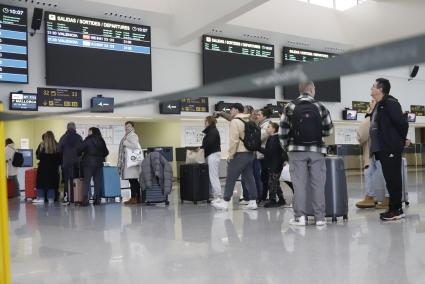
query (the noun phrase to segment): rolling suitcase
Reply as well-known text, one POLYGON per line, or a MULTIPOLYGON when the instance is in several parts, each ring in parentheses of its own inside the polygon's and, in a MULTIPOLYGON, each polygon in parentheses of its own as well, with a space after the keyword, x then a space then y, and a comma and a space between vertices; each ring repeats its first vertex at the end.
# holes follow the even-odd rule
MULTIPOLYGON (((333 222, 337 222, 337 217, 343 217, 344 222, 348 220, 348 197, 346 175, 345 170, 344 161, 342 157, 332 156, 325 157, 326 167, 325 199, 326 209, 326 217, 331 217, 333 222)), ((307 208, 308 208, 307 212, 309 212, 308 216, 313 216, 313 209, 310 201, 308 200, 307 208)), ((307 196, 311 196, 308 193, 307 196)))
POLYGON ((208 164, 184 164, 180 166, 180 192, 181 202, 188 201, 192 201, 195 205, 199 201, 205 201, 209 202, 209 189, 210 183, 209 179, 208 164))
POLYGON ((102 176, 101 193, 102 197, 107 199, 111 198, 115 198, 117 197, 121 198, 121 184, 119 175, 117 167, 103 167, 102 170, 102 176))
POLYGON ((73 198, 72 202, 77 203, 75 204, 80 204, 84 203, 88 201, 88 197, 86 192, 85 192, 83 180, 82 178, 74 178, 73 181, 72 188, 73 192, 72 196, 73 198))
POLYGON ((169 205, 168 196, 166 195, 164 195, 162 188, 161 189, 160 185, 156 184, 157 185, 154 185, 150 188, 145 191, 145 201, 147 204, 160 203, 164 203, 168 206, 169 205))
MULTIPOLYGON (((385 197, 385 180, 383 176, 382 171, 380 172, 376 171, 372 182, 373 185, 375 190, 375 200, 379 202, 383 202, 385 197)), ((404 202, 407 207, 409 205, 408 192, 406 191, 406 187, 408 183, 407 178, 407 162, 406 158, 402 158, 402 166, 401 170, 402 176, 402 203, 404 202)))
POLYGON ((29 199, 31 200, 36 198, 37 196, 36 188, 37 180, 37 169, 33 168, 35 169, 29 169, 25 171, 25 200, 29 199))

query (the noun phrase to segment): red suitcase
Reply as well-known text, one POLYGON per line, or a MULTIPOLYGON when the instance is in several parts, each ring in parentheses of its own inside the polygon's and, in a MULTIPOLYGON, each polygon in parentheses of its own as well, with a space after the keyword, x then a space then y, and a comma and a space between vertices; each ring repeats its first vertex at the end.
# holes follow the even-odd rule
POLYGON ((25 171, 25 200, 30 199, 35 199, 37 195, 36 190, 37 170, 37 169, 33 168, 35 169, 30 169, 25 171))
POLYGON ((19 194, 16 189, 16 184, 14 179, 7 179, 7 186, 8 198, 13 198, 19 196, 19 194))

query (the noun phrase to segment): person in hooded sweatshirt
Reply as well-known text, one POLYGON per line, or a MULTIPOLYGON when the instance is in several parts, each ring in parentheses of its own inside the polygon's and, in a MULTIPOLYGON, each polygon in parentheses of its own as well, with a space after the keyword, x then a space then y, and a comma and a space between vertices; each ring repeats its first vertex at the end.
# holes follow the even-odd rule
POLYGON ((87 207, 91 189, 91 180, 93 177, 94 184, 94 188, 93 205, 100 205, 101 191, 101 179, 103 163, 105 159, 109 154, 106 144, 103 138, 99 129, 95 127, 90 127, 88 133, 88 135, 81 145, 78 150, 78 154, 82 156, 82 163, 84 182, 83 180, 83 185, 85 189, 86 196, 82 205, 87 207))

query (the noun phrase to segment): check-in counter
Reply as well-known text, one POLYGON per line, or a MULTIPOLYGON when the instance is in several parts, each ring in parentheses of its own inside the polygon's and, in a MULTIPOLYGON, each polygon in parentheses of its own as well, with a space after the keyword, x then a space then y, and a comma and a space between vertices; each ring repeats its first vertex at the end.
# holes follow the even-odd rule
POLYGON ((420 144, 414 144, 412 145, 404 148, 403 156, 406 158, 408 167, 409 166, 417 166, 418 162, 421 160, 417 159, 421 156, 416 154, 419 153, 420 153, 420 144))
POLYGON ((362 147, 359 145, 331 145, 330 147, 329 145, 330 152, 329 150, 330 154, 332 154, 337 155, 343 157, 344 162, 346 171, 347 170, 361 170, 363 167, 362 151, 362 147))

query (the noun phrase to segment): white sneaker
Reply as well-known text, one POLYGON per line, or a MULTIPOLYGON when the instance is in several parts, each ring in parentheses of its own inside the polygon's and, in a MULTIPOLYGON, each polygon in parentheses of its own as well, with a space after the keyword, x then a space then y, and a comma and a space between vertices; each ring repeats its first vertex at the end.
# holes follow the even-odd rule
POLYGON ((318 220, 320 221, 316 221, 316 226, 319 227, 326 226, 327 222, 326 224, 326 220, 318 220))
POLYGON ((257 200, 250 200, 247 205, 242 207, 242 209, 247 210, 256 210, 258 207, 256 201, 257 200))
POLYGON ((224 201, 222 198, 218 197, 216 198, 214 198, 211 202, 211 204, 219 203, 224 201))
POLYGON ((295 217, 291 219, 290 220, 290 225, 299 226, 306 226, 306 220, 305 216, 299 216, 301 217, 295 218, 295 217))
POLYGON ((241 206, 250 204, 249 203, 249 201, 245 200, 243 200, 239 202, 240 207, 241 206))
POLYGON ((41 198, 37 198, 33 200, 32 203, 37 204, 44 204, 45 202, 45 200, 41 198))
POLYGON ((227 201, 222 200, 224 201, 221 202, 213 203, 212 206, 217 209, 220 210, 228 210, 229 202, 227 201))

